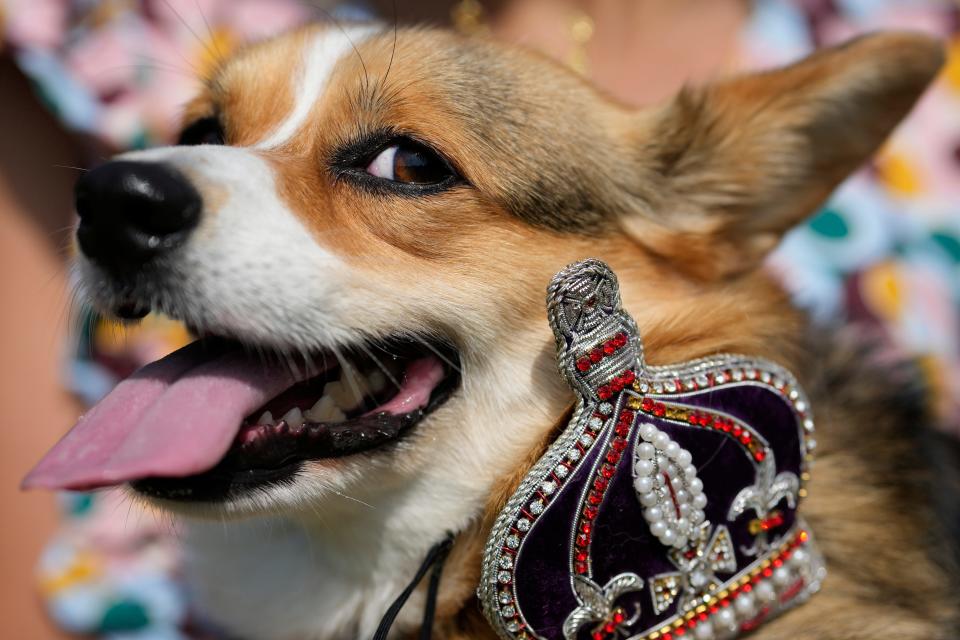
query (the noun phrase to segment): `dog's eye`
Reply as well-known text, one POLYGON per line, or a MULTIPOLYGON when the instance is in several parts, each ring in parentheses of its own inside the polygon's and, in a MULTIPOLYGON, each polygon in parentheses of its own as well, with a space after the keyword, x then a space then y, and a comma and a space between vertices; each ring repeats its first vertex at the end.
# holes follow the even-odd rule
POLYGON ((383 195, 387 194, 408 197, 419 197, 440 193, 448 189, 467 184, 451 162, 427 144, 411 137, 388 130, 373 132, 334 151, 330 158, 330 166, 335 180, 344 179, 355 187, 383 195))
POLYGON ((185 128, 180 134, 177 145, 200 145, 204 144, 221 145, 225 143, 224 132, 219 119, 213 116, 209 116, 196 120, 185 128))
POLYGON ((437 185, 453 178, 455 174, 446 161, 427 146, 408 140, 394 143, 381 150, 366 167, 365 171, 372 176, 394 182, 415 185, 437 185))

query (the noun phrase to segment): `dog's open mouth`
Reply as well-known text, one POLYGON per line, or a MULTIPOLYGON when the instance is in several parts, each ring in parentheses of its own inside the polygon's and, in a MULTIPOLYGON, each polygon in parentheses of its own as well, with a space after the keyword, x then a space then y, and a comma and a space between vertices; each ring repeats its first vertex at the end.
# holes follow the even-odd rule
POLYGON ((395 442, 455 392, 460 380, 457 352, 449 347, 424 340, 392 339, 336 353, 324 353, 296 361, 264 355, 224 339, 202 339, 144 368, 126 380, 78 422, 24 480, 24 487, 87 489, 129 482, 140 492, 157 497, 184 500, 220 500, 239 490, 290 478, 304 461, 347 456, 383 447, 395 442))

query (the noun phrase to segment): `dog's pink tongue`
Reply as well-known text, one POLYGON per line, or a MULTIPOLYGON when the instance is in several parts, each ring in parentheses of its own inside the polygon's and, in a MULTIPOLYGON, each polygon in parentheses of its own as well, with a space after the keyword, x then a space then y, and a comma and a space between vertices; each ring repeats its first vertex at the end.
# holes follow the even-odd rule
POLYGON ((245 416, 296 382, 289 369, 278 364, 266 364, 239 351, 210 351, 202 344, 194 343, 140 370, 123 382, 79 421, 24 479, 24 488, 90 489, 152 476, 181 477, 209 470, 226 454, 245 416))

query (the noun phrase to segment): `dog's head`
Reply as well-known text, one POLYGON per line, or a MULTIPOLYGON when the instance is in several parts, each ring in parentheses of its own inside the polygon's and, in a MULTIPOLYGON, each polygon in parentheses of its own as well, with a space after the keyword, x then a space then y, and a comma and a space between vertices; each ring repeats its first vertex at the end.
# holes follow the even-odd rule
POLYGON ((620 275, 625 305, 639 323, 653 362, 734 350, 788 360, 798 321, 759 270, 764 256, 848 174, 870 155, 915 101, 941 64, 941 47, 922 36, 881 34, 818 54, 792 67, 685 91, 668 103, 638 111, 613 103, 569 71, 534 55, 442 31, 314 26, 245 50, 222 66, 188 107, 180 145, 123 155, 83 176, 77 188, 79 275, 85 295, 103 312, 133 317, 154 309, 185 321, 203 339, 136 375, 88 415, 27 480, 32 485, 83 487, 125 482, 171 506, 236 513, 312 509, 343 494, 379 507, 384 518, 406 519, 434 539, 476 517, 489 495, 527 465, 571 401, 558 375, 544 305, 544 290, 556 270, 588 255, 608 261, 620 275))

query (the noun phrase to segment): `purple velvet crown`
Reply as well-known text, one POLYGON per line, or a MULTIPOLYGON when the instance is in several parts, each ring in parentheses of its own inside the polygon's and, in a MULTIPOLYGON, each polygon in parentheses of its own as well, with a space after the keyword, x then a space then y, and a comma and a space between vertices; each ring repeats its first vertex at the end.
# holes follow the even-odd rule
POLYGON ((646 366, 636 324, 622 309, 616 277, 603 262, 586 259, 559 272, 548 290, 548 314, 557 339, 559 367, 579 398, 570 424, 524 479, 496 521, 486 547, 479 593, 487 617, 502 638, 675 640, 685 635, 701 640, 736 637, 813 594, 826 573, 810 534, 797 514, 811 450, 813 425, 805 396, 790 373, 772 363, 736 355, 722 355, 664 367, 646 366))

